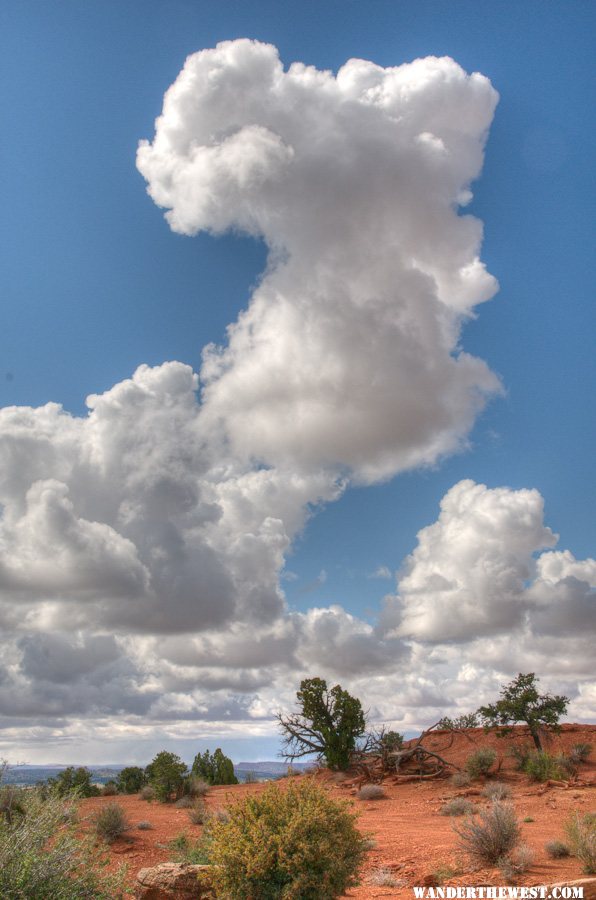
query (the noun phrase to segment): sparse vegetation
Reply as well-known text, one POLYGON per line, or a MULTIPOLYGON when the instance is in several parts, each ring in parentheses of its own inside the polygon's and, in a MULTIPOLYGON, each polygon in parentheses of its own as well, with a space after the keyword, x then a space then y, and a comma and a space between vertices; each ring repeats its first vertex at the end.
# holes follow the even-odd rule
POLYGON ((454 826, 459 837, 462 848, 474 861, 485 864, 495 864, 503 857, 508 856, 520 841, 520 828, 512 805, 495 801, 489 808, 480 812, 478 819, 469 818, 460 826, 454 826))
POLYGON ((114 796, 118 794, 118 788, 116 782, 112 781, 107 781, 100 790, 102 796, 114 796))
POLYGON ((520 876, 526 873, 531 867, 534 857, 533 851, 526 844, 520 844, 508 855, 499 859, 497 865, 502 875, 511 883, 520 876))
POLYGON ((572 747, 569 753, 569 758, 572 763, 577 766, 585 762, 590 756, 592 752, 592 745, 588 743, 575 743, 572 747))
POLYGON ((478 778, 487 774, 490 770, 496 759, 496 751, 488 747, 481 747, 469 756, 465 763, 465 769, 472 779, 478 778))
POLYGON ((472 781, 471 775, 464 771, 454 773, 450 780, 453 786, 459 788, 469 786, 472 781))
POLYGON ((386 887, 395 888, 403 886, 404 883, 402 879, 397 879, 390 869, 386 867, 379 867, 371 871, 366 880, 371 885, 379 887, 386 887))
POLYGON ((364 839, 355 827, 353 814, 348 811, 346 802, 333 801, 313 779, 307 778, 292 782, 285 791, 272 783, 258 796, 248 796, 230 808, 228 822, 209 821, 207 828, 209 861, 216 866, 214 877, 216 889, 231 900, 244 900, 258 895, 259 900, 271 900, 282 897, 286 900, 331 900, 341 896, 354 883, 365 853, 364 839))
POLYGON ((149 802, 153 801, 156 797, 155 789, 149 785, 145 785, 141 790, 140 795, 142 799, 149 802))
POLYGON ((168 845, 169 849, 173 852, 174 859, 179 862, 183 862, 201 865, 209 864, 210 860, 203 837, 196 840, 191 840, 186 832, 180 832, 168 845))
POLYGON ((19 800, 23 813, 9 822, 5 817, 0 826, 0 896, 5 900, 103 900, 114 900, 123 896, 123 874, 122 870, 110 875, 101 873, 101 856, 90 840, 82 840, 76 836, 75 825, 64 821, 64 802, 57 791, 45 792, 38 788, 23 789, 19 800))
POLYGON ((190 809, 193 805, 193 800, 189 795, 185 795, 176 801, 175 806, 180 809, 190 809))
POLYGON ((571 851, 568 845, 559 840, 553 840, 546 843, 544 848, 547 855, 554 859, 558 859, 567 857, 571 855, 571 851))
POLYGON ((186 780, 185 788, 189 796, 194 799, 205 797, 209 791, 210 785, 202 778, 192 775, 186 780))
POLYGON ((104 840, 110 844, 123 834, 130 829, 125 812, 122 806, 116 802, 111 802, 98 810, 93 817, 93 825, 96 835, 104 840))
POLYGON ((137 829, 142 830, 152 830, 154 826, 148 821, 144 820, 141 820, 137 825, 137 829))
POLYGON ((182 794, 187 773, 187 766, 176 754, 166 751, 161 751, 147 767, 145 771, 148 783, 153 788, 155 798, 161 802, 167 802, 174 795, 178 798, 182 794))
POLYGON ((496 800, 501 801, 511 798, 511 790, 508 785, 501 782, 491 782, 486 784, 481 795, 491 800, 496 800))
POLYGON ((590 813, 583 815, 576 813, 565 823, 565 829, 572 853, 582 862, 584 874, 596 874, 596 813, 590 813))
POLYGON ((533 817, 530 816, 526 816, 523 820, 524 823, 532 823, 535 821, 533 817))
POLYGON ((209 815, 206 804, 200 799, 194 802, 188 812, 189 818, 192 824, 201 825, 205 823, 209 815))
POLYGON ((358 792, 357 797, 361 800, 373 800, 386 799, 387 795, 384 789, 381 785, 373 784, 364 784, 358 792))
POLYGON ((476 808, 474 804, 462 797, 458 797, 451 800, 446 803, 441 807, 440 814, 448 816, 455 816, 470 815, 476 813, 476 808))
POLYGON ((364 734, 366 725, 364 713, 360 701, 337 685, 328 690, 326 681, 320 678, 302 680, 297 696, 300 712, 287 715, 280 713, 277 717, 283 737, 284 748, 283 755, 288 761, 315 753, 324 759, 329 768, 344 770, 349 766, 351 753, 355 750, 357 739, 364 734))
POLYGON ((520 674, 501 690, 501 699, 487 706, 480 707, 478 711, 485 729, 496 728, 499 737, 511 732, 511 725, 523 721, 527 726, 537 751, 543 751, 540 735, 541 729, 548 729, 556 732, 560 731, 559 718, 566 713, 570 698, 561 695, 538 694, 537 679, 534 673, 520 674))

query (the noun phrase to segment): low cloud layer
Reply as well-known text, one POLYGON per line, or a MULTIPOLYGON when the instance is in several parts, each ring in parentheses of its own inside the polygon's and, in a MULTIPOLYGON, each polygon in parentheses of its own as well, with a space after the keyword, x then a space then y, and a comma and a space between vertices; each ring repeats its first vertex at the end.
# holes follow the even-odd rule
MULTIPOLYGON (((428 464, 464 447, 477 414, 501 386, 484 362, 463 352, 460 329, 497 287, 479 259, 482 223, 461 211, 482 168, 483 148, 498 96, 484 76, 466 74, 453 60, 428 58, 390 70, 352 59, 335 75, 295 63, 285 72, 273 47, 241 39, 192 55, 166 96, 154 139, 139 148, 138 165, 172 229, 185 234, 234 230, 263 237, 269 249, 269 265, 247 308, 229 328, 225 347, 206 347, 199 376, 180 362, 144 367, 102 395, 88 397, 88 416, 73 417, 56 404, 0 409, 0 621, 3 625, 0 706, 5 748, 77 740, 77 735, 160 735, 213 734, 266 734, 277 707, 290 703, 300 677, 318 672, 354 688, 376 714, 411 727, 493 691, 503 673, 531 668, 563 679, 583 716, 594 699, 586 683, 596 564, 553 549, 557 539, 544 523, 540 494, 460 482, 443 499, 438 520, 422 531, 375 623, 347 614, 340 603, 299 614, 288 610, 282 586, 287 553, 318 505, 336 500, 351 483, 370 483, 428 464), (563 663, 552 646, 566 647, 572 633, 576 644, 563 663)), ((388 579, 400 560, 388 560, 374 576, 388 579)))

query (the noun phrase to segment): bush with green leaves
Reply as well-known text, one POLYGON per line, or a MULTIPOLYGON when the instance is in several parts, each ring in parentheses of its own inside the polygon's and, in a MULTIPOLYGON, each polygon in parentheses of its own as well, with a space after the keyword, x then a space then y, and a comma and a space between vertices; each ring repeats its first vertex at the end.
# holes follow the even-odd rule
POLYGON ((51 791, 55 792, 62 797, 71 794, 75 794, 79 797, 84 798, 99 796, 101 792, 99 787, 91 783, 92 773, 85 767, 76 768, 71 766, 65 769, 55 776, 48 779, 47 783, 51 791))
POLYGON ((590 813, 583 815, 575 812, 565 824, 565 829, 572 853, 583 863, 583 873, 588 874, 596 874, 596 813, 590 813))
POLYGON ((215 887, 229 900, 244 900, 257 897, 261 900, 332 900, 342 896, 355 882, 366 851, 366 842, 355 826, 355 817, 345 801, 334 801, 311 777, 290 782, 285 790, 271 782, 260 795, 247 796, 230 808, 228 821, 209 820, 206 831, 209 860, 215 866, 214 875, 215 887))
POLYGON ((225 785, 238 784, 238 780, 235 775, 234 768, 232 760, 225 755, 219 747, 212 755, 208 749, 203 753, 197 754, 193 762, 191 769, 192 775, 199 779, 202 779, 210 785, 225 785))
POLYGON ((116 781, 119 793, 126 794, 138 794, 146 784, 146 777, 145 770, 137 766, 130 766, 122 769, 118 775, 116 781))
POLYGON ((108 874, 101 871, 108 860, 100 855, 91 839, 80 839, 75 822, 65 821, 63 799, 57 791, 45 792, 38 788, 23 789, 19 804, 24 812, 10 822, 5 818, 0 819, 0 896, 5 900, 115 900, 124 896, 123 885, 124 871, 108 874))
POLYGON ((545 751, 536 751, 528 755, 524 763, 523 770, 532 781, 543 782, 549 780, 562 780, 569 776, 569 772, 560 756, 556 757, 545 751))
POLYGON ((500 859, 509 855, 514 848, 519 844, 521 833, 514 809, 511 804, 495 801, 489 808, 481 811, 477 819, 470 817, 460 826, 453 826, 459 837, 462 848, 476 863, 493 865, 497 864, 500 859))
POLYGON ((496 759, 496 751, 488 747, 480 748, 469 756, 465 763, 465 769, 472 778, 479 778, 480 776, 487 775, 496 759))
POLYGON ((92 821, 93 827, 96 835, 110 844, 123 834, 130 829, 124 808, 118 802, 112 802, 103 806, 95 812, 92 821))
POLYGON ((168 802, 174 794, 177 799, 182 795, 187 774, 187 766, 176 754, 166 751, 161 751, 146 768, 145 772, 149 786, 153 789, 155 797, 159 802, 168 802))
POLYGON ((200 865, 206 865, 210 863, 210 859, 206 847, 204 838, 195 839, 191 839, 186 831, 178 833, 168 844, 168 847, 172 853, 175 861, 200 865))

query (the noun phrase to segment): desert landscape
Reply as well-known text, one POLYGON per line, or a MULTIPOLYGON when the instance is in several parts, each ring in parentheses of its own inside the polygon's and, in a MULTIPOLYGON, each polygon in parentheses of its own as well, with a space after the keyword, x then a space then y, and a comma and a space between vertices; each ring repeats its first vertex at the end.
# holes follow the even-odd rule
MULTIPOLYGON (((583 815, 596 809, 596 764, 592 758, 583 763, 577 776, 566 782, 531 782, 525 774, 516 771, 509 751, 512 746, 527 744, 527 737, 520 728, 504 739, 477 728, 453 736, 446 732, 434 732, 426 744, 459 768, 478 747, 492 747, 498 755, 489 775, 462 787, 455 787, 449 778, 410 781, 396 785, 390 777, 383 782, 384 799, 358 800, 359 783, 347 773, 333 773, 321 768, 313 775, 335 799, 351 799, 359 815, 358 828, 369 837, 371 846, 361 873, 361 884, 344 895, 355 900, 371 900, 378 897, 412 898, 412 886, 517 885, 539 885, 582 878, 582 863, 572 856, 553 860, 544 849, 547 842, 564 838, 563 823, 575 810, 583 815), (491 802, 482 795, 487 783, 505 783, 522 829, 522 839, 534 853, 529 871, 512 882, 504 879, 498 868, 473 866, 459 846, 453 825, 462 819, 440 813, 443 806, 454 798, 465 798, 484 808, 491 802)), ((110 846, 111 865, 128 864, 128 884, 133 888, 138 871, 177 858, 169 843, 183 831, 193 840, 199 837, 203 827, 191 824, 186 809, 176 808, 174 803, 147 802, 138 795, 116 798, 125 810, 131 828, 110 846), (150 829, 138 830, 138 822, 150 822, 150 829)), ((549 753, 567 753, 574 744, 596 742, 596 725, 565 724, 560 734, 547 736, 549 753)), ((205 800, 210 813, 225 808, 248 794, 263 792, 264 783, 210 787, 205 800)), ((114 801, 113 796, 87 799, 81 805, 82 821, 89 820, 101 806, 114 801)), ((295 779, 281 779, 281 785, 295 779)))

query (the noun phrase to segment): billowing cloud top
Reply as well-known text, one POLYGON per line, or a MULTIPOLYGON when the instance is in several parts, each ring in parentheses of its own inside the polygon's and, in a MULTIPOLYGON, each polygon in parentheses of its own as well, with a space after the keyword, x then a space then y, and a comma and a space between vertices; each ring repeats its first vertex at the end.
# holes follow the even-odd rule
POLYGON ((247 310, 230 329, 227 348, 206 348, 202 373, 205 386, 202 418, 211 429, 218 423, 237 454, 273 465, 347 468, 359 480, 372 481, 434 460, 460 446, 487 394, 499 389, 497 380, 483 362, 462 352, 458 345, 460 320, 496 291, 496 283, 479 260, 482 223, 458 209, 471 199, 470 182, 480 174, 485 139, 498 94, 482 74, 467 75, 453 60, 430 58, 387 70, 361 60, 350 60, 336 75, 295 63, 285 73, 274 46, 241 39, 192 55, 167 93, 153 143, 141 143, 137 163, 157 204, 168 208, 167 219, 174 230, 187 234, 235 229, 264 238, 270 250, 269 267, 247 310))
MULTIPOLYGON (((470 184, 478 175, 497 96, 486 77, 466 74, 453 60, 429 58, 391 69, 352 59, 335 75, 296 63, 284 72, 274 47, 240 39, 191 56, 166 96, 154 139, 139 148, 138 165, 173 229, 187 234, 234 229, 264 238, 269 248, 269 265, 247 308, 229 328, 226 346, 205 348, 200 378, 179 361, 143 367, 102 395, 88 397, 89 415, 75 418, 57 406, 0 409, 0 614, 4 635, 0 682, 0 717, 7 742, 81 735, 88 716, 97 735, 115 733, 146 734, 174 723, 179 735, 197 719, 220 735, 236 728, 271 729, 270 713, 290 699, 301 676, 325 672, 362 691, 373 710, 408 726, 467 702, 471 690, 492 689, 499 672, 521 668, 563 672, 575 697, 590 654, 587 640, 596 564, 553 549, 555 537, 543 523, 542 497, 535 491, 514 491, 461 482, 445 496, 438 521, 423 531, 375 625, 347 613, 338 603, 299 614, 288 611, 280 580, 287 553, 316 503, 334 501, 351 481, 374 482, 460 449, 487 397, 501 388, 486 364, 460 349, 461 324, 497 287, 479 260, 482 224, 459 209, 471 199, 470 184), (574 653, 564 665, 551 649, 562 626, 576 634, 574 653), (388 696, 399 697, 400 711, 386 707, 388 696), (467 643, 467 663, 461 666, 460 642, 467 643)), ((397 560, 390 560, 376 573, 389 578, 397 560)), ((592 702, 586 689, 578 706, 580 714, 592 702)))

